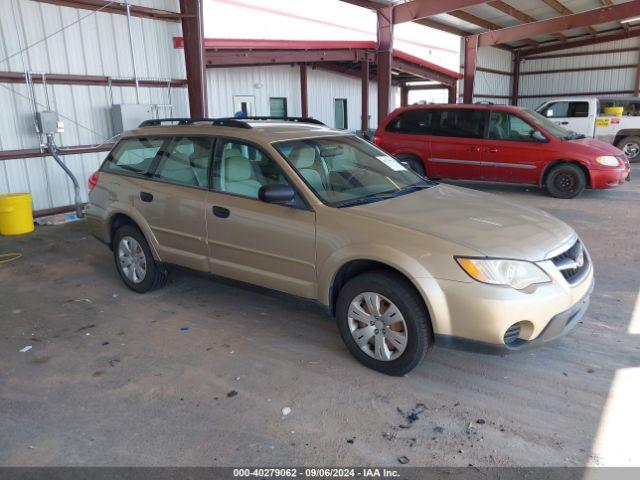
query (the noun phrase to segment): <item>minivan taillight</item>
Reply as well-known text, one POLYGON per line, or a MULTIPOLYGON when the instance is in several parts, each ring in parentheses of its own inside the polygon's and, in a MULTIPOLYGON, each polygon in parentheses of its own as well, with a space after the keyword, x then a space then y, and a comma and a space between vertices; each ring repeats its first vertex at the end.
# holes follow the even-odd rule
POLYGON ((93 189, 96 185, 98 181, 99 177, 99 172, 97 171, 93 173, 92 173, 88 180, 88 189, 89 191, 93 189))

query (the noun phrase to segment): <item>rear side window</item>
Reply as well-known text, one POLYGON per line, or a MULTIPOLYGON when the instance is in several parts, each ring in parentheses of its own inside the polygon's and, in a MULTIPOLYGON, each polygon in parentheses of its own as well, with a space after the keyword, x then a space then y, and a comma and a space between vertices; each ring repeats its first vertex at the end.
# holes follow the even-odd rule
POLYGON ((581 118, 588 117, 589 113, 589 106, 588 102, 555 102, 546 106, 541 113, 548 118, 581 118))
POLYGON ((175 137, 167 147, 154 173, 154 178, 169 182, 183 185, 201 187, 205 188, 208 187, 208 175, 210 162, 212 155, 213 138, 204 137, 175 137))
POLYGON ((428 134, 430 130, 431 117, 433 115, 431 110, 421 109, 416 109, 403 112, 397 115, 394 119, 390 121, 386 128, 386 131, 394 133, 407 134, 428 134))
POLYGON ((122 140, 108 157, 103 167, 103 171, 118 173, 125 173, 147 175, 152 167, 153 161, 167 139, 155 137, 157 138, 131 138, 122 140))
POLYGON ((462 108, 458 109, 442 109, 434 110, 434 117, 432 122, 431 135, 441 136, 467 138, 482 138, 484 135, 486 120, 486 110, 465 109, 462 108))

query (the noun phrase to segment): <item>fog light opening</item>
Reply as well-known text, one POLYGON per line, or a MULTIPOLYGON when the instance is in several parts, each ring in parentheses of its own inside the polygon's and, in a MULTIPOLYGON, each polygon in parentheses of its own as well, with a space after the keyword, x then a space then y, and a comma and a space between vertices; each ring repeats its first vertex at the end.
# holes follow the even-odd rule
POLYGON ((523 340, 521 337, 522 326, 522 322, 517 322, 510 326, 505 333, 503 339, 505 345, 512 346, 522 342, 523 340))

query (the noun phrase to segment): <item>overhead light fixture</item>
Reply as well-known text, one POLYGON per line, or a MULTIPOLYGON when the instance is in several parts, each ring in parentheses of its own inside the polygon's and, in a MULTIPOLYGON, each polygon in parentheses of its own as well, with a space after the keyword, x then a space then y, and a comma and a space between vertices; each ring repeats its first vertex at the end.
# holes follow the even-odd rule
POLYGON ((638 17, 627 18, 627 19, 620 20, 620 23, 631 23, 640 21, 640 16, 636 16, 638 17))

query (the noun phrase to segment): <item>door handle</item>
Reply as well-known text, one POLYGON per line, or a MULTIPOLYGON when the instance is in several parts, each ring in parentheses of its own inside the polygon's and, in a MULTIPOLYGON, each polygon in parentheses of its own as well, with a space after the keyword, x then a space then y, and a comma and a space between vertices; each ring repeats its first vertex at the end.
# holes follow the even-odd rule
POLYGON ((498 149, 496 148, 488 148, 484 151, 487 153, 497 153, 498 151, 498 149))
POLYGON ((481 151, 481 147, 477 146, 473 146, 469 148, 469 151, 474 152, 479 152, 481 151))
POLYGON ((570 123, 567 121, 563 121, 559 123, 562 125, 567 125, 570 123))
POLYGON ((223 218, 228 218, 230 214, 230 210, 226 208, 217 206, 213 206, 212 209, 213 213, 216 217, 223 218))
POLYGON ((153 195, 147 192, 140 192, 140 198, 143 202, 147 202, 148 203, 153 201, 153 195))

